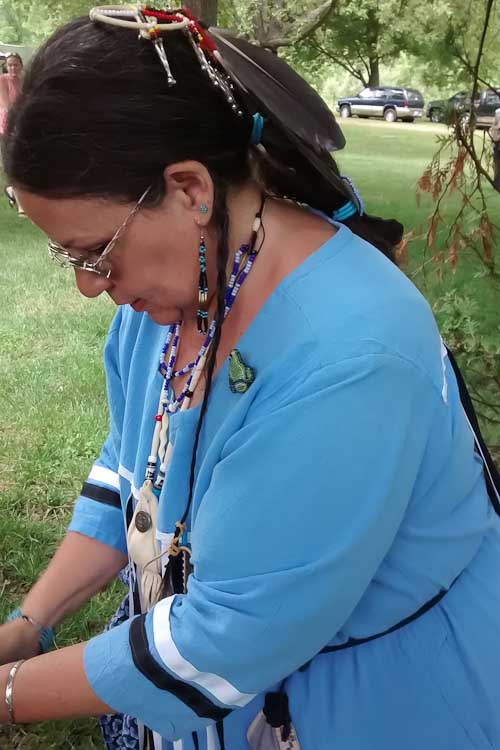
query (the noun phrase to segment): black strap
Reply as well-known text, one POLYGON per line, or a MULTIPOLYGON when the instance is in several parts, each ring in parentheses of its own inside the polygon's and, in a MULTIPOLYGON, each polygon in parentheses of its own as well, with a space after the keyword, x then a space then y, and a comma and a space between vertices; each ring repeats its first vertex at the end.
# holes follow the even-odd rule
MULTIPOLYGON (((141 608, 139 588, 135 564, 130 560, 130 565, 134 567, 130 574, 132 577, 131 587, 132 591, 133 615, 140 614, 141 612, 141 608)), ((131 493, 128 498, 125 506, 126 528, 128 530, 132 521, 134 511, 133 504, 133 496, 131 493)))
POLYGON ((448 358, 452 366, 458 385, 460 398, 465 412, 471 425, 475 438, 477 447, 479 448, 478 452, 482 459, 485 466, 484 475, 489 496, 496 513, 500 516, 500 504, 499 500, 500 490, 500 474, 490 454, 482 435, 471 398, 461 372, 455 359, 451 351, 446 347, 448 358))
MULTIPOLYGON (((472 401, 459 367, 451 351, 446 347, 448 358, 452 366, 458 385, 460 399, 473 431, 476 443, 476 447, 484 465, 484 474, 489 497, 496 512, 500 516, 500 503, 498 497, 500 493, 500 476, 482 436, 472 401)), ((414 613, 383 632, 361 639, 350 638, 347 642, 338 645, 325 647, 319 653, 329 653, 346 649, 378 639, 395 631, 418 619, 438 603, 442 599, 449 589, 441 591, 414 613)), ((301 671, 308 668, 310 661, 302 667, 301 671)))
MULTIPOLYGON (((446 347, 447 354, 456 378, 461 402, 473 431, 477 450, 483 462, 485 481, 489 497, 496 513, 500 516, 500 475, 482 436, 471 398, 462 375, 454 357, 450 350, 446 347)), ((439 602, 450 589, 443 589, 414 613, 382 632, 365 638, 350 638, 345 643, 325 647, 315 655, 330 653, 347 649, 373 641, 396 631, 421 617, 439 602)), ((311 665, 312 659, 301 667, 299 671, 304 671, 311 665)), ((282 693, 287 679, 282 682, 282 693)), ((451 588, 459 576, 450 585, 451 588)))
POLYGON ((126 524, 127 530, 131 523, 133 516, 134 511, 133 504, 133 497, 132 493, 130 493, 125 505, 125 512, 126 524))
POLYGON ((194 748, 194 750, 199 750, 200 744, 199 746, 199 741, 197 732, 192 732, 192 736, 194 748))
MULTIPOLYGON (((342 644, 324 647, 319 653, 329 653, 343 650, 375 640, 391 633, 403 627, 416 620, 427 612, 439 602, 450 589, 443 589, 436 595, 415 612, 386 630, 380 633, 360 639, 352 638, 342 644)), ((301 672, 306 666, 310 663, 301 668, 301 672)))
POLYGON ((216 723, 216 729, 218 737, 220 750, 225 750, 224 728, 223 721, 221 720, 216 723))
POLYGON ((121 509, 120 491, 113 490, 96 485, 86 481, 83 484, 80 495, 84 497, 116 508, 121 509))
POLYGON ((281 737, 284 743, 290 738, 292 722, 290 714, 288 697, 285 688, 285 681, 283 681, 278 691, 265 694, 264 706, 262 710, 268 724, 272 727, 277 728, 281 728, 281 737))
POLYGON ((154 745, 154 736, 152 730, 146 727, 144 729, 145 734, 144 737, 144 750, 155 750, 154 745))

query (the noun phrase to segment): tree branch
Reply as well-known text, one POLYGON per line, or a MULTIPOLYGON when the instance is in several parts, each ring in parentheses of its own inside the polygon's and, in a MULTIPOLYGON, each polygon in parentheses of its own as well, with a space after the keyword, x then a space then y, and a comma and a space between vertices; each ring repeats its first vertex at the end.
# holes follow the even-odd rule
MULTIPOLYGON (((466 56, 461 53, 458 47, 455 44, 453 48, 455 55, 470 75, 474 76, 475 67, 466 56)), ((483 79, 477 72, 477 81, 482 84, 487 88, 493 91, 498 91, 498 88, 490 82, 483 79)))
MULTIPOLYGON (((358 59, 364 67, 367 75, 367 81, 369 80, 371 73, 370 67, 367 63, 364 56, 363 56, 359 42, 356 40, 354 40, 354 44, 356 51, 358 59)), ((368 84, 363 84, 366 85, 368 84)))
POLYGON ((495 0, 487 0, 486 11, 479 47, 473 72, 473 86, 471 99, 473 103, 477 95, 479 74, 480 66, 489 25, 492 10, 495 0))
POLYGON ((367 79, 365 79, 362 72, 340 58, 336 56, 330 52, 314 41, 310 41, 311 46, 319 52, 327 57, 340 66, 345 70, 351 75, 361 82, 362 86, 367 86, 367 79))
POLYGON ((338 0, 327 0, 317 8, 306 14, 304 23, 291 25, 286 34, 278 37, 257 40, 260 45, 274 51, 278 50, 281 47, 291 46, 297 42, 306 38, 315 32, 327 19, 334 9, 337 4, 338 0))

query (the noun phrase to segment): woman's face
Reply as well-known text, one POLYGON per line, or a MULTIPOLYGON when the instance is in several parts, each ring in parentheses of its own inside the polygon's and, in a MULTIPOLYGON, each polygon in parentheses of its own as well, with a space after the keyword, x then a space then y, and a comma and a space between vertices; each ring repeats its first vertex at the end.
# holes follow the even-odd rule
POLYGON ((17 78, 21 77, 23 67, 21 63, 18 59, 14 57, 9 57, 11 58, 7 58, 7 73, 13 77, 17 78))
MULTIPOLYGON (((213 205, 211 180, 201 164, 193 174, 188 168, 175 172, 177 165, 166 169, 175 171, 167 176, 167 192, 160 205, 152 209, 141 206, 121 234, 105 262, 105 269, 111 271, 110 279, 85 270, 74 269, 76 284, 80 292, 87 297, 94 297, 106 292, 117 305, 129 304, 138 312, 146 311, 153 320, 160 324, 168 324, 182 318, 195 317, 198 297, 198 252, 201 223, 206 224, 211 214, 201 214, 201 204, 213 205)), ((51 240, 71 251, 72 257, 93 261, 134 208, 134 203, 126 205, 103 199, 85 198, 54 199, 38 195, 16 188, 16 194, 25 213, 51 240)), ((207 241, 207 265, 214 267, 208 256, 213 245, 210 229, 204 228, 207 241)))

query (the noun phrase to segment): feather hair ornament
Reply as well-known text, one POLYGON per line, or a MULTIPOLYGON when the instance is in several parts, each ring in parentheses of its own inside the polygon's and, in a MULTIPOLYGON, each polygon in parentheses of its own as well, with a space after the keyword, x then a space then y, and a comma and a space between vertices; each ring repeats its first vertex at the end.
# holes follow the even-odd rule
POLYGON ((250 113, 258 111, 284 132, 291 146, 299 152, 314 170, 318 172, 338 192, 356 205, 362 211, 358 197, 347 182, 339 175, 329 153, 345 147, 345 138, 333 114, 316 91, 284 61, 274 54, 243 39, 234 36, 219 28, 209 27, 209 35, 216 43, 215 57, 232 80, 246 108, 250 113))
POLYGON ((309 142, 319 151, 324 149, 330 151, 341 149, 345 146, 345 139, 332 113, 323 100, 311 86, 286 63, 276 55, 243 39, 232 36, 218 28, 210 28, 209 32, 218 47, 214 55, 236 83, 243 94, 258 102, 268 115, 274 116, 299 137, 309 142))

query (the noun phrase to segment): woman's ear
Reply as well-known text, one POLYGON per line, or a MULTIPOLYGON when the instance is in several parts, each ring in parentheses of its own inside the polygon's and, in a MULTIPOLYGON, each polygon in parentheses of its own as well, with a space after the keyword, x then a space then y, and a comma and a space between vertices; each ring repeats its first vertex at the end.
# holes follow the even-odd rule
POLYGON ((214 184, 208 169, 198 161, 184 161, 168 165, 164 171, 166 194, 185 211, 191 213, 197 224, 206 225, 210 222, 213 210, 214 198, 214 184))

